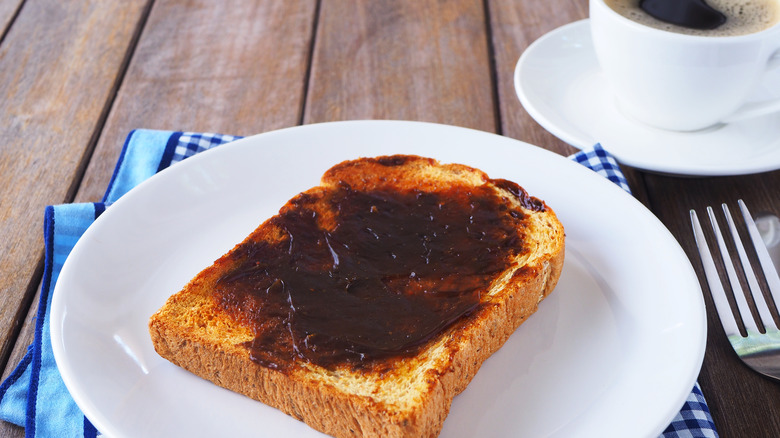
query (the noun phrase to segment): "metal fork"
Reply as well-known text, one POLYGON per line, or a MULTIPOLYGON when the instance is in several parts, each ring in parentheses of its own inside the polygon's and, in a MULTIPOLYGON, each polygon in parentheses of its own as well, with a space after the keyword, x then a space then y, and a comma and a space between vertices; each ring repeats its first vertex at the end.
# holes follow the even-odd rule
MULTIPOLYGON (((757 372, 780 381, 780 332, 762 292, 727 205, 723 203, 722 208, 749 288, 749 292, 758 312, 760 320, 755 319, 748 305, 745 292, 741 284, 724 239, 712 208, 706 207, 733 294, 746 334, 741 333, 717 270, 695 210, 690 211, 694 234, 711 294, 723 328, 733 348, 742 361, 757 372)), ((739 206, 773 300, 776 305, 780 305, 780 279, 744 201, 738 200, 739 206)))

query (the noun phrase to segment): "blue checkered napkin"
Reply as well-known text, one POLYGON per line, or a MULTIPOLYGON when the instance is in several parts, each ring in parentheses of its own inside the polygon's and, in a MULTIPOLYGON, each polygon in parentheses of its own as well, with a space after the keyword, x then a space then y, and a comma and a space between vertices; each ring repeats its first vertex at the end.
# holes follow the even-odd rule
POLYGON ((159 166, 159 170, 169 166, 173 163, 177 162, 221 144, 239 139, 240 137, 211 133, 203 133, 183 132, 177 134, 171 135, 169 141, 171 145, 167 147, 159 166))
POLYGON ((583 150, 569 158, 595 171, 616 184, 629 193, 631 192, 626 180, 617 162, 599 143, 592 147, 594 148, 583 150))
POLYGON ((681 411, 673 420, 662 436, 664 438, 689 437, 716 438, 718 435, 706 402, 697 382, 692 392, 687 399, 681 411))
MULTIPOLYGON (((718 435, 706 402, 698 384, 696 382, 693 389, 689 395, 682 408, 662 434, 661 438, 717 438, 718 435)), ((600 144, 596 144, 592 148, 583 150, 571 156, 571 159, 597 172, 630 193, 630 189, 624 176, 617 162, 600 144)))
MULTIPOLYGON (((109 205, 138 184, 164 168, 195 154, 240 137, 212 134, 143 130, 135 130, 128 136, 103 201, 99 203, 69 204, 46 207, 44 220, 45 264, 40 303, 36 320, 35 338, 27 353, 7 379, 0 384, 0 419, 25 427, 26 437, 93 437, 99 434, 78 408, 65 387, 54 362, 49 335, 50 298, 63 262, 84 231, 109 205)), ((663 438, 682 437, 717 437, 708 409, 697 385, 679 415, 664 433, 663 438)), ((598 144, 593 150, 580 152, 572 158, 609 178, 628 191, 628 186, 616 162, 598 144)))

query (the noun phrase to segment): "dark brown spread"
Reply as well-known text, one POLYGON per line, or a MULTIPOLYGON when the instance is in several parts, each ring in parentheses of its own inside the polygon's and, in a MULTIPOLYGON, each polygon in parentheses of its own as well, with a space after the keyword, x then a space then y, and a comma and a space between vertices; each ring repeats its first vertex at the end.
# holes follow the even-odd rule
MULTIPOLYGON (((344 184, 330 190, 301 194, 267 224, 282 230, 283 237, 277 242, 247 240, 227 256, 237 262, 232 270, 217 281, 215 297, 222 308, 239 320, 251 322, 257 337, 246 345, 253 360, 265 366, 282 369, 300 359, 328 368, 343 364, 355 368, 367 366, 375 361, 415 354, 428 341, 479 306, 481 294, 487 291, 495 275, 505 270, 510 259, 523 250, 522 210, 514 209, 490 187, 454 186, 435 192, 386 190, 356 191, 344 184), (336 216, 325 221, 319 212, 330 211, 336 216)), ((491 180, 534 209, 544 209, 544 204, 528 195, 516 184, 502 180, 491 180)))

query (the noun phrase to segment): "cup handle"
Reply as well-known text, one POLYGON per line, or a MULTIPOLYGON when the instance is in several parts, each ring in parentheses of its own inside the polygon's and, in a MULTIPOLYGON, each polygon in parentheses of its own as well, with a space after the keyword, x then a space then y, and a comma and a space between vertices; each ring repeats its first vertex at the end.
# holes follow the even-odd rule
MULTIPOLYGON (((750 102, 737 109, 736 111, 722 120, 723 123, 730 123, 759 116, 775 112, 780 111, 780 97, 777 98, 755 102, 750 102)), ((778 50, 767 60, 767 70, 771 70, 780 67, 780 50, 778 50)))

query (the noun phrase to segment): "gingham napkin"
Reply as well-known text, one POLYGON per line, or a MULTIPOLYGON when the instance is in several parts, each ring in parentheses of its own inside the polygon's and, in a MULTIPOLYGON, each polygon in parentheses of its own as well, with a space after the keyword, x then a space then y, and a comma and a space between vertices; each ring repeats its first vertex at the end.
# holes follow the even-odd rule
MULTIPOLYGON (((63 263, 76 242, 87 228, 109 205, 138 184, 164 168, 198 153, 239 138, 227 135, 146 130, 135 130, 128 136, 113 176, 102 202, 50 206, 45 209, 44 231, 45 247, 45 264, 40 303, 36 320, 35 337, 25 356, 7 379, 0 384, 0 419, 25 427, 26 437, 94 437, 100 434, 78 408, 65 387, 54 361, 49 333, 51 294, 63 263)), ((697 383, 682 409, 662 435, 664 438, 711 437, 718 436, 705 400, 697 383)), ((600 173, 630 193, 629 187, 617 163, 598 143, 592 149, 579 152, 570 158, 600 173)))

